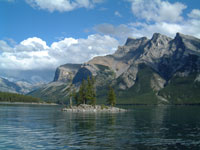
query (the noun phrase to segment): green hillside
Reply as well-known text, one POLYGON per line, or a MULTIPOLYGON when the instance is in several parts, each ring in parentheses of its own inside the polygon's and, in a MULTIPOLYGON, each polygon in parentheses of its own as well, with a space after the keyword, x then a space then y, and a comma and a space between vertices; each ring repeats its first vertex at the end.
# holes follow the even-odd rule
POLYGON ((67 87, 68 86, 64 84, 59 86, 54 87, 50 87, 41 92, 41 89, 38 89, 28 94, 35 97, 38 97, 44 100, 44 101, 51 102, 62 103, 67 101, 68 99, 68 97, 66 96, 69 90, 67 87))
POLYGON ((159 93, 159 95, 167 99, 168 99, 171 104, 200 104, 200 82, 195 82, 195 79, 197 75, 196 73, 192 73, 186 77, 182 77, 174 76, 169 82, 166 87, 162 89, 159 93))
POLYGON ((37 102, 35 103, 39 102, 43 102, 42 101, 41 99, 30 96, 27 96, 19 94, 4 92, 0 92, 0 102, 37 102))
MULTIPOLYGON (((153 76, 154 71, 149 67, 144 64, 141 64, 140 66, 139 64, 139 68, 135 84, 130 88, 126 90, 122 90, 116 89, 117 93, 117 103, 120 104, 156 104, 158 103, 158 99, 155 94, 155 93, 151 87, 151 80, 153 76)), ((120 80, 117 81, 120 82, 120 80)))

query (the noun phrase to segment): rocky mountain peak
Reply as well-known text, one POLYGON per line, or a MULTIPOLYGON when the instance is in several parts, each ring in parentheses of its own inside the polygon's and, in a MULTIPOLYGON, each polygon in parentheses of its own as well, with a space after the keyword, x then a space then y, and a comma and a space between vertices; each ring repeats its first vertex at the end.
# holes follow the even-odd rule
POLYGON ((135 44, 139 44, 137 43, 142 42, 148 40, 148 38, 147 37, 137 38, 128 37, 126 41, 125 46, 131 46, 135 44))
POLYGON ((133 41, 137 40, 136 39, 132 37, 128 37, 125 43, 125 45, 130 45, 133 41))
MULTIPOLYGON (((78 87, 79 83, 88 76, 93 75, 96 80, 97 94, 101 100, 102 96, 106 94, 105 91, 108 85, 112 85, 115 89, 119 100, 121 98, 129 103, 146 103, 150 104, 153 102, 148 100, 154 99, 154 103, 170 103, 170 100, 177 100, 178 102, 185 97, 187 102, 188 97, 192 97, 196 103, 196 99, 200 100, 199 92, 200 88, 199 75, 200 77, 200 39, 190 36, 177 33, 174 39, 158 33, 155 33, 150 40, 145 37, 139 38, 128 38, 124 46, 119 46, 116 52, 111 55, 94 57, 93 59, 81 65, 74 66, 71 64, 60 66, 56 71, 54 82, 51 83, 47 86, 39 91, 41 96, 47 95, 48 96, 54 97, 55 93, 60 97, 65 98, 68 93, 66 93, 66 87, 70 88, 71 83, 78 87), (182 89, 185 92, 178 92, 182 89)), ((38 90, 34 93, 38 94, 38 90)))
POLYGON ((184 35, 179 32, 177 32, 175 38, 178 37, 180 37, 184 35))
POLYGON ((164 44, 169 41, 172 40, 171 38, 166 36, 159 33, 154 33, 151 39, 152 42, 155 43, 160 43, 164 44))
POLYGON ((195 37, 188 35, 183 34, 179 32, 177 32, 175 38, 175 39, 177 38, 188 39, 192 39, 190 40, 195 39, 197 39, 195 37))
POLYGON ((178 32, 177 34, 176 32, 176 35, 174 39, 176 42, 177 43, 183 42, 182 41, 183 35, 182 34, 178 32))
POLYGON ((177 33, 175 39, 174 39, 176 43, 180 45, 181 43, 181 46, 184 46, 184 48, 188 54, 188 52, 190 53, 194 53, 200 55, 198 54, 200 51, 200 39, 197 38, 189 35, 185 35, 180 33, 177 33))

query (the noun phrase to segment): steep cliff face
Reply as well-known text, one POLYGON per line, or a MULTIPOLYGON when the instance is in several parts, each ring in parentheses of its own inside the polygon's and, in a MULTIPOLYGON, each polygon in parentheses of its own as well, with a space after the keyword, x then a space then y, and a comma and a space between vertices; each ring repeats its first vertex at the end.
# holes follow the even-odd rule
POLYGON ((70 90, 70 87, 73 82, 74 79, 78 72, 81 68, 82 65, 80 64, 64 64, 66 65, 62 65, 57 68, 55 73, 54 80, 41 88, 35 90, 29 93, 29 95, 42 98, 44 100, 56 102, 59 101, 65 101, 67 97, 70 90))
POLYGON ((66 64, 64 65, 63 65, 57 68, 55 74, 54 80, 52 81, 56 82, 60 81, 61 82, 68 82, 68 81, 73 79, 78 70, 81 68, 81 64, 66 64))
POLYGON ((73 84, 77 85, 84 79, 91 75, 95 76, 97 91, 99 102, 104 100, 106 93, 106 89, 109 84, 113 85, 117 93, 118 103, 150 104, 171 103, 180 103, 189 101, 192 103, 200 103, 200 96, 197 91, 200 90, 199 77, 200 79, 200 39, 190 36, 177 33, 174 39, 158 33, 155 33, 150 40, 145 37, 136 39, 132 38, 128 38, 124 46, 119 46, 117 50, 113 55, 101 56, 96 57, 84 64, 76 66, 71 68, 67 65, 62 66, 57 69, 54 81, 58 81, 64 83, 69 83, 73 82, 73 84), (186 91, 190 91, 189 87, 193 89, 193 97, 187 96, 191 94, 186 91), (176 86, 181 89, 178 93, 173 90, 176 86), (183 96, 185 91, 185 97, 183 96))

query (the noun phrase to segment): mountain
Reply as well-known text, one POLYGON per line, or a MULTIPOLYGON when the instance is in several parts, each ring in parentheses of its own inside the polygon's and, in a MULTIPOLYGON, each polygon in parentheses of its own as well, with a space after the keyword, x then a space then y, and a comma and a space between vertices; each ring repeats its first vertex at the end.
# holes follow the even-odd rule
POLYGON ((81 81, 91 75, 95 76, 97 92, 97 103, 104 103, 106 98, 107 90, 108 85, 112 85, 115 89, 117 96, 117 103, 126 104, 195 104, 200 103, 200 39, 192 36, 177 33, 174 39, 158 33, 155 33, 151 39, 144 37, 136 39, 134 38, 128 38, 124 46, 119 46, 116 52, 111 55, 96 57, 86 63, 79 65, 66 64, 58 68, 53 82, 52 82, 45 87, 32 92, 31 95, 42 97, 56 99, 66 100, 72 83, 77 87, 78 87, 81 81))
POLYGON ((12 82, 9 81, 9 80, 2 78, 0 78, 0 91, 5 92, 18 93, 19 92, 21 88, 16 84, 12 82))
POLYGON ((0 77, 0 91, 3 92, 17 93, 24 94, 28 93, 33 90, 34 90, 43 86, 43 84, 32 84, 26 81, 16 81, 14 82, 10 81, 7 79, 0 77))
POLYGON ((53 82, 51 82, 45 86, 41 88, 35 90, 29 93, 29 95, 42 98, 44 100, 51 101, 55 102, 62 101, 66 100, 67 94, 68 96, 68 92, 70 89, 70 84, 71 84, 74 77, 78 71, 81 67, 83 65, 79 64, 64 64, 66 65, 62 65, 56 69, 55 76, 53 82))
POLYGON ((53 80, 54 74, 55 74, 55 70, 53 69, 34 70, 11 70, 8 68, 6 69, 1 69, 0 72, 0 76, 12 82, 23 81, 25 81, 32 84, 44 83, 48 83, 53 80))

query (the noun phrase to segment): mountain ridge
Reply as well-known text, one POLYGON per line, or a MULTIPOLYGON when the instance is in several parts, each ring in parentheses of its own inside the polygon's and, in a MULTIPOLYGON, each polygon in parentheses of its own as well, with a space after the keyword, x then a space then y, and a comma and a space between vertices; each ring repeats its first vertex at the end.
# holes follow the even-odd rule
MULTIPOLYGON (((195 37, 178 33, 176 35, 174 39, 158 33, 154 33, 151 39, 145 37, 137 38, 128 38, 124 46, 119 46, 115 53, 111 55, 94 57, 94 58, 76 68, 67 67, 67 65, 59 67, 62 70, 66 72, 66 75, 61 75, 63 80, 56 79, 55 77, 53 82, 55 86, 59 82, 63 84, 63 94, 60 95, 66 100, 68 93, 70 90, 70 84, 74 84, 77 88, 81 81, 91 75, 95 76, 97 91, 97 95, 100 103, 104 101, 106 93, 105 89, 110 84, 115 87, 116 92, 117 90, 118 103, 149 104, 173 103, 173 101, 178 103, 177 99, 181 98, 181 92, 179 96, 172 94, 170 95, 174 97, 169 96, 170 87, 174 88, 175 84, 180 84, 174 79, 178 77, 181 81, 185 76, 184 80, 190 80, 191 82, 198 83, 200 74, 200 39, 195 37), (151 97, 152 101, 148 99, 148 95, 151 97), (123 97, 128 99, 129 101, 123 100, 123 97), (195 73, 195 78, 190 75, 195 73), (148 73, 148 76, 144 75, 148 73), (192 77, 192 80, 188 79, 192 77), (69 79, 69 74, 71 75, 69 79)), ((193 95, 197 95, 195 103, 200 103, 200 97, 197 93, 193 95)), ((50 86, 47 91, 51 94, 51 89, 59 89, 54 86, 50 86)), ((43 93, 41 88, 34 93, 39 93, 40 97, 43 93)), ((195 84, 195 87, 191 86, 195 90, 200 88, 199 84, 195 84)), ((188 87, 184 86, 184 91, 188 87)), ((185 83, 189 85, 189 82, 185 83)), ((178 87, 181 85, 175 85, 178 87)), ((36 97, 38 94, 35 94, 36 97)), ((32 92, 33 96, 34 92, 32 92)))
POLYGON ((40 83, 34 84, 27 82, 29 81, 22 80, 14 81, 10 81, 10 80, 3 77, 0 77, 0 91, 3 92, 17 93, 22 94, 26 94, 34 90, 43 86, 44 84, 42 83, 38 84, 40 83))

